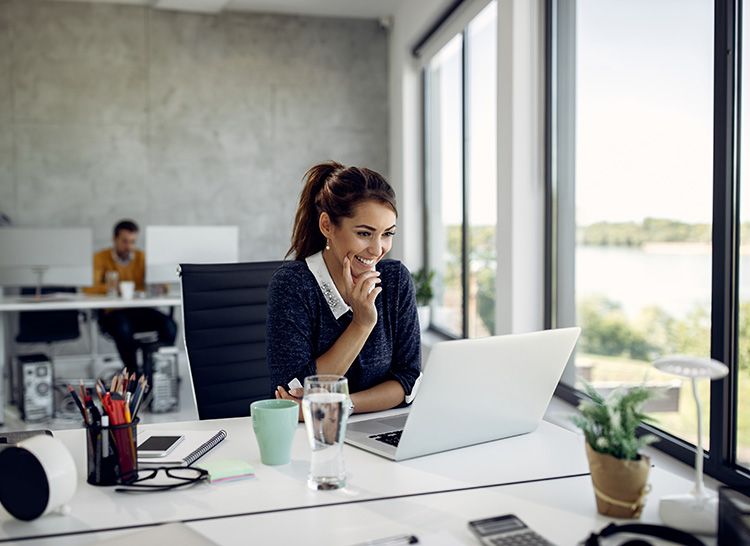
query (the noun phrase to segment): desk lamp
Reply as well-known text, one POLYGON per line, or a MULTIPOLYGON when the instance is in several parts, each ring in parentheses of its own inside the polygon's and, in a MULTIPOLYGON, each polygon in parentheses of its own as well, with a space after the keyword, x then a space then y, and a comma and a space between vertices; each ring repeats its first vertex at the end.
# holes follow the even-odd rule
POLYGON ((713 380, 725 377, 729 373, 726 365, 713 359, 690 356, 675 355, 658 359, 653 364, 656 369, 669 374, 690 378, 697 412, 697 434, 695 466, 696 471, 695 486, 690 493, 661 497, 659 508, 660 519, 668 525, 691 532, 703 534, 716 534, 717 526, 718 502, 716 494, 705 489, 703 479, 703 465, 704 451, 702 445, 702 425, 701 406, 696 384, 699 379, 706 378, 713 380))

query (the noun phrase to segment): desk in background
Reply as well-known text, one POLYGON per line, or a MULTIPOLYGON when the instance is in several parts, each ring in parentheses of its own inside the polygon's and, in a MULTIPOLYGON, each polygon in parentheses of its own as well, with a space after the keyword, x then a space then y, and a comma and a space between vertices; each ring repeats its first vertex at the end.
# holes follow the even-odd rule
MULTIPOLYGON (((102 296, 89 296, 82 294, 65 294, 58 298, 45 297, 41 300, 36 300, 32 297, 4 296, 0 294, 0 425, 4 424, 5 400, 5 367, 8 361, 7 341, 9 337, 7 313, 12 312, 78 310, 116 309, 154 307, 176 307, 181 305, 181 299, 179 295, 169 296, 143 297, 127 300, 102 296)), ((98 326, 95 320, 89 320, 92 344, 98 338, 98 326)))

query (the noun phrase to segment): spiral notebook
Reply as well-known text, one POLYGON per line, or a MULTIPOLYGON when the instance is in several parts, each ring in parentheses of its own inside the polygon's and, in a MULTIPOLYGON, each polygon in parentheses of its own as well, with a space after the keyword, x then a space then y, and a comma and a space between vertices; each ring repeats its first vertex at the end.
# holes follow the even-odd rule
POLYGON ((164 457, 138 458, 138 466, 144 468, 162 466, 190 466, 204 455, 210 451, 226 438, 227 434, 225 430, 213 431, 181 431, 155 430, 138 437, 139 445, 152 436, 185 436, 184 440, 170 453, 164 457))

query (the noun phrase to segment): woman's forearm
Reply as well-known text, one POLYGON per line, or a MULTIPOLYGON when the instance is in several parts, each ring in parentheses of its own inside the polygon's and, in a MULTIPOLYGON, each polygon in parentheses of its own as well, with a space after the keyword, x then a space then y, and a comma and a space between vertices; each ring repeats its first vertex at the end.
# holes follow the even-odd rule
POLYGON ((329 350, 316 359, 316 369, 318 374, 331 374, 344 375, 349 369, 354 360, 358 356, 370 334, 371 330, 361 326, 353 321, 339 337, 329 350))
POLYGON ((404 401, 405 395, 403 388, 399 382, 395 380, 388 380, 369 389, 355 393, 351 395, 355 413, 364 413, 384 410, 393 408, 400 404, 404 401))

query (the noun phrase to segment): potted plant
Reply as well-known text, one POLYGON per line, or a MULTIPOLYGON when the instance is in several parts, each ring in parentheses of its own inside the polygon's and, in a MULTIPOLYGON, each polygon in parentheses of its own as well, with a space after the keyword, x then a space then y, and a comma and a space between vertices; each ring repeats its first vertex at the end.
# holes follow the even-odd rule
POLYGON ((582 401, 578 407, 580 414, 573 417, 573 421, 584 433, 587 454, 598 511, 602 515, 624 518, 636 518, 640 516, 648 489, 647 483, 650 461, 648 456, 641 454, 640 450, 657 439, 652 435, 636 436, 636 429, 643 422, 653 420, 641 411, 644 403, 651 398, 652 392, 644 386, 616 390, 605 398, 586 382, 584 391, 591 399, 582 401))
POLYGON ((418 314, 421 332, 423 332, 429 327, 430 321, 430 303, 433 297, 432 282, 434 275, 434 271, 423 268, 412 274, 415 289, 415 293, 418 310, 418 314))

